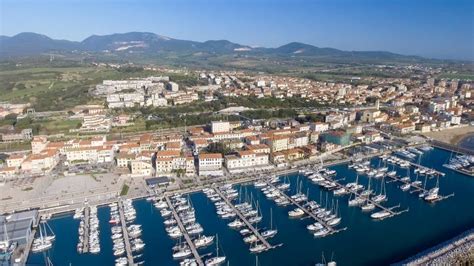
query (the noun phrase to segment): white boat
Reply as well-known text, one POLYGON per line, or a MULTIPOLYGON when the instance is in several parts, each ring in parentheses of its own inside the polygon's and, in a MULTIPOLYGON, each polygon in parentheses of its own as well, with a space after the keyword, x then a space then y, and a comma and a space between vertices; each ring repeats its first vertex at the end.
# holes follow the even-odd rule
POLYGON ((251 253, 260 253, 266 250, 267 248, 266 249, 265 245, 261 244, 257 244, 253 246, 249 249, 251 253))
POLYGON ((190 249, 188 248, 184 248, 182 249, 181 249, 173 253, 172 257, 175 259, 180 259, 185 258, 191 256, 192 253, 190 249))
POLYGON ((205 263, 206 266, 216 266, 221 264, 225 262, 226 258, 225 256, 219 256, 219 246, 218 237, 216 234, 216 256, 214 257, 212 257, 206 260, 205 263))
POLYGON ((325 228, 324 228, 322 229, 321 229, 317 231, 313 234, 315 238, 316 237, 323 237, 329 234, 330 233, 329 229, 325 228))
POLYGON ((295 209, 288 212, 289 217, 296 218, 296 217, 300 217, 304 215, 304 211, 302 209, 298 208, 295 209))
POLYGON ((382 211, 376 212, 371 214, 371 218, 376 219, 383 219, 390 216, 392 214, 388 211, 384 210, 382 211))
POLYGON ((368 203, 370 202, 366 203, 366 204, 361 206, 362 211, 370 211, 374 209, 375 207, 376 206, 372 203, 368 203))
POLYGON ((408 183, 401 185, 400 188, 402 191, 406 191, 410 189, 411 186, 410 183, 408 183))
POLYGON ((214 240, 214 236, 202 236, 194 240, 194 243, 197 249, 198 248, 205 247, 211 244, 212 244, 213 240, 214 240))
POLYGON ((314 223, 307 226, 307 229, 311 231, 316 231, 322 229, 324 227, 321 223, 317 222, 314 223))

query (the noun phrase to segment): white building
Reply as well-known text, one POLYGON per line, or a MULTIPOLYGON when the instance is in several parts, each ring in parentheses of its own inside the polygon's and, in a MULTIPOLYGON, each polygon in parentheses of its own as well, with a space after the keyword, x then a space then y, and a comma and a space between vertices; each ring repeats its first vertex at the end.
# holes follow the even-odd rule
POLYGON ((212 121, 211 124, 211 132, 214 133, 225 133, 230 131, 230 122, 226 121, 212 121))

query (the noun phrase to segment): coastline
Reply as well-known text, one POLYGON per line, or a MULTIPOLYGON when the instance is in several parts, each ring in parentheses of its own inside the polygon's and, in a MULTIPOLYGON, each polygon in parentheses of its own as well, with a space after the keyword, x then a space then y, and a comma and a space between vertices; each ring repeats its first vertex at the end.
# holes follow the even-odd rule
POLYGON ((421 252, 400 262, 393 264, 396 265, 426 265, 430 264, 437 265, 447 265, 458 264, 461 262, 453 260, 464 258, 462 259, 466 259, 470 256, 472 257, 474 253, 474 227, 458 235, 457 236, 421 252))

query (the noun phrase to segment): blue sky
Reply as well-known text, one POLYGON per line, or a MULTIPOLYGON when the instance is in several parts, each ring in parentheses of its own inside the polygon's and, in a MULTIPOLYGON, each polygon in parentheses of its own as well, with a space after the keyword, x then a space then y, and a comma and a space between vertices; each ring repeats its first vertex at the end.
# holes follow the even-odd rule
POLYGON ((0 0, 0 34, 10 36, 24 31, 41 33, 54 38, 74 40, 81 40, 93 34, 106 34, 133 31, 147 31, 175 38, 202 41, 213 39, 226 39, 238 43, 258 46, 275 47, 294 41, 307 43, 322 47, 331 47, 346 50, 384 50, 398 53, 438 58, 470 59, 474 61, 474 0, 272 0, 116 0, 0 0))

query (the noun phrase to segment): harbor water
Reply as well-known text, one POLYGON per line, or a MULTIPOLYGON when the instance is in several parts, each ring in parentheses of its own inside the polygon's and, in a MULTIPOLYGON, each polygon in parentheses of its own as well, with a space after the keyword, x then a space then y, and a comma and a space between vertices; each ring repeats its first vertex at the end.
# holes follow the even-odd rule
MULTIPOLYGON (((262 192, 251 184, 234 186, 239 192, 241 200, 251 199, 259 205, 264 219, 258 225, 259 229, 269 229, 271 219, 273 227, 278 229, 278 234, 268 241, 273 244, 284 245, 257 255, 249 253, 249 245, 245 244, 239 232, 228 227, 229 220, 224 220, 218 217, 213 203, 201 192, 189 195, 189 199, 196 211, 196 219, 204 228, 204 235, 218 235, 219 243, 219 255, 226 255, 228 265, 256 265, 257 260, 259 265, 311 265, 322 262, 323 253, 326 260, 334 260, 339 265, 385 265, 398 262, 402 260, 474 227, 474 179, 442 167, 449 159, 452 153, 438 149, 434 149, 421 155, 420 164, 443 172, 447 174, 439 179, 440 195, 456 194, 452 197, 435 203, 430 203, 418 198, 418 194, 400 191, 400 183, 392 182, 386 183, 388 201, 381 204, 387 207, 401 205, 397 210, 410 210, 399 215, 379 221, 373 220, 368 213, 363 213, 359 207, 348 207, 348 196, 336 197, 312 183, 304 175, 296 174, 280 177, 291 184, 291 191, 285 192, 290 195, 300 191, 324 206, 338 206, 338 211, 343 219, 338 228, 347 227, 347 230, 322 238, 315 238, 305 227, 314 221, 310 219, 292 219, 288 217, 288 211, 294 209, 291 205, 282 208, 266 198, 262 192)), ((47 257, 55 265, 114 265, 115 258, 112 253, 112 244, 109 221, 111 210, 107 207, 100 207, 98 213, 100 224, 100 254, 78 254, 76 250, 79 221, 73 219, 71 215, 62 215, 50 220, 49 224, 56 235, 56 241, 51 249, 43 253, 32 253, 28 260, 28 265, 45 265, 47 257)), ((133 203, 137 213, 135 224, 142 224, 143 233, 141 237, 146 245, 138 261, 144 261, 145 265, 180 265, 172 256, 172 248, 177 242, 168 237, 159 211, 153 207, 153 203, 143 200, 138 200, 133 203)), ((343 183, 351 182, 356 179, 356 172, 345 165, 330 167, 338 172, 336 179, 343 183)), ((212 245, 198 252, 203 256, 216 253, 216 240, 212 245)), ((371 187, 378 193, 381 187, 381 180, 372 179, 371 187)), ((430 188, 436 186, 436 178, 426 180, 426 187, 430 188)), ((406 176, 409 172, 405 169, 394 167, 399 176, 406 176)), ((372 158, 371 165, 375 167, 383 164, 378 158, 372 158)), ((359 183, 367 184, 368 178, 364 175, 359 177, 359 183)), ((409 175, 415 180, 416 175, 411 168, 409 175)), ((419 176, 418 180, 424 181, 424 177, 419 176)))

